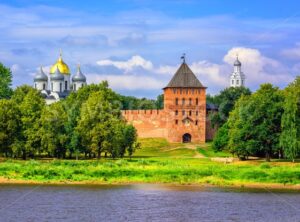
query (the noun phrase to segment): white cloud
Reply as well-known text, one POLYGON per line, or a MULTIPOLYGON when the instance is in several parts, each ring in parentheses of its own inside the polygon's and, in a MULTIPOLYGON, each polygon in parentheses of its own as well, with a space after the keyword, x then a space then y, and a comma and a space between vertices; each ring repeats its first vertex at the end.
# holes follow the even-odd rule
POLYGON ((196 62, 192 63, 190 67, 194 73, 198 76, 199 80, 203 82, 206 86, 215 86, 215 85, 219 86, 226 87, 226 86, 228 82, 228 73, 226 73, 225 74, 223 65, 222 65, 211 63, 207 61, 198 61, 200 62, 196 62))
POLYGON ((98 65, 103 66, 113 66, 126 72, 132 71, 135 68, 140 67, 146 70, 151 70, 153 69, 153 65, 151 61, 146 60, 142 57, 138 55, 134 55, 136 56, 132 56, 132 58, 126 61, 121 61, 105 60, 101 60, 97 62, 98 65))
POLYGON ((293 79, 289 72, 287 68, 283 66, 280 62, 262 55, 260 51, 256 49, 239 47, 230 49, 223 59, 223 61, 231 65, 233 64, 238 54, 239 59, 242 63, 242 68, 247 77, 246 82, 248 86, 256 86, 256 87, 260 84, 268 82, 277 85, 282 83, 286 84, 292 81, 293 79))
POLYGON ((157 69, 155 71, 156 73, 169 75, 173 75, 176 71, 178 69, 179 65, 175 66, 161 66, 157 69))
POLYGON ((165 84, 160 81, 159 79, 151 77, 144 76, 128 75, 123 75, 107 74, 103 75, 97 74, 87 74, 87 79, 89 83, 98 83, 104 80, 107 80, 110 86, 111 87, 116 90, 138 90, 136 89, 145 90, 154 90, 161 89, 165 84))
POLYGON ((286 57, 291 59, 298 60, 300 57, 300 43, 297 43, 295 47, 293 48, 286 49, 282 50, 281 54, 286 57))

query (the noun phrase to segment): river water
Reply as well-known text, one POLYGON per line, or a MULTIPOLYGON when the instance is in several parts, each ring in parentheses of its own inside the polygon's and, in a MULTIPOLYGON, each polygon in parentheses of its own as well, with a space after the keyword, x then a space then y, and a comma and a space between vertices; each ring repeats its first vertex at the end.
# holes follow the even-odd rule
POLYGON ((72 222, 81 221, 110 221, 119 222, 128 221, 201 221, 268 221, 272 222, 281 221, 293 222, 300 221, 300 192, 275 192, 267 190, 253 190, 209 188, 185 186, 138 185, 114 186, 35 186, 13 185, 2 185, 0 188, 0 221, 13 221, 11 222, 34 221, 40 222, 45 221, 68 221, 72 222))

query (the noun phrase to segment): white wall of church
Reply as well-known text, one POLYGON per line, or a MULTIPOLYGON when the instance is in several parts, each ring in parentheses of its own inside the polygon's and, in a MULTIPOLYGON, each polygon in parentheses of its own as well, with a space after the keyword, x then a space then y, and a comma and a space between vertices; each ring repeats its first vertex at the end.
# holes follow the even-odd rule
POLYGON ((48 88, 48 82, 44 81, 39 81, 34 83, 34 88, 41 91, 43 90, 47 90, 48 88))
POLYGON ((64 75, 64 78, 63 91, 66 90, 68 90, 68 92, 71 88, 71 82, 70 78, 71 80, 71 75, 64 75))
POLYGON ((56 92, 63 92, 64 90, 64 81, 62 81, 52 80, 51 83, 51 91, 56 92))

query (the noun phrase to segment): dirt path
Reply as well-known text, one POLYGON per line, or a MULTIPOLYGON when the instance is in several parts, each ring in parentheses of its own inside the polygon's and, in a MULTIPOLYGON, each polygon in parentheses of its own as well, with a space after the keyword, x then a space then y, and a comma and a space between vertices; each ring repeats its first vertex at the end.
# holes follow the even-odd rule
POLYGON ((205 156, 201 154, 197 151, 197 146, 198 148, 199 144, 193 144, 187 143, 182 145, 184 145, 184 148, 195 150, 196 154, 195 152, 194 158, 206 158, 205 156))

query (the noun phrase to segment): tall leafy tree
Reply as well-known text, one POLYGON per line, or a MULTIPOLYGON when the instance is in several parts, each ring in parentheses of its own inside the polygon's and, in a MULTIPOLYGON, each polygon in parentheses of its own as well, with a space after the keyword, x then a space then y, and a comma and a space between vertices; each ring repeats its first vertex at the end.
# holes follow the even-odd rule
POLYGON ((81 106, 80 116, 78 124, 76 128, 77 132, 81 135, 82 139, 83 145, 89 148, 89 152, 97 153, 97 157, 100 158, 102 152, 111 152, 112 138, 114 134, 114 128, 115 124, 121 121, 121 117, 119 109, 114 108, 112 104, 108 99, 107 92, 105 90, 97 92, 93 92, 89 97, 87 101, 81 106))
POLYGON ((16 104, 11 100, 2 99, 1 101, 0 99, 0 153, 4 153, 6 157, 14 155, 13 154, 13 146, 16 142, 16 140, 17 136, 20 131, 20 116, 19 111, 17 108, 16 104))
POLYGON ((227 121, 224 125, 219 128, 214 138, 212 143, 212 147, 215 152, 223 150, 227 148, 229 140, 229 136, 228 135, 229 131, 228 127, 228 123, 227 121))
POLYGON ((213 98, 210 96, 208 96, 209 101, 213 101, 219 107, 217 113, 213 113, 211 117, 210 117, 212 121, 213 126, 222 126, 227 120, 229 116, 229 114, 233 109, 236 101, 243 95, 250 95, 251 91, 247 88, 243 87, 229 87, 231 88, 226 88, 213 98))
POLYGON ((67 114, 63 107, 62 102, 58 102, 44 108, 41 115, 40 122, 40 128, 39 132, 41 139, 41 145, 44 151, 53 156, 60 158, 65 158, 66 154, 67 141, 67 137, 68 137, 66 132, 65 125, 67 121, 67 114))
POLYGON ((0 64, 0 99, 7 98, 8 98, 12 95, 12 91, 11 87, 12 83, 12 74, 10 69, 6 67, 1 63, 0 64))
MULTIPOLYGON (((223 142, 226 144, 228 143, 228 147, 230 152, 238 156, 241 160, 247 159, 251 155, 255 155, 257 148, 254 131, 252 131, 253 124, 250 118, 252 111, 253 113, 254 106, 250 96, 242 96, 236 103, 233 111, 231 111, 227 124, 222 125, 222 130, 227 130, 223 128, 228 124, 228 142, 223 142)), ((227 135, 222 135, 225 136, 227 135)))
POLYGON ((288 86, 285 91, 284 112, 282 118, 281 124, 282 128, 282 133, 280 139, 280 143, 284 150, 284 153, 286 157, 293 160, 293 162, 300 152, 300 77, 297 77, 295 81, 288 86))
POLYGON ((40 127, 39 122, 42 110, 45 105, 45 101, 41 95, 40 92, 33 88, 25 85, 17 88, 14 93, 12 97, 12 101, 14 101, 17 105, 17 107, 20 113, 21 132, 18 135, 18 141, 14 147, 14 151, 18 156, 21 155, 24 160, 29 156, 34 157, 35 153, 39 151, 40 147, 40 136, 38 132, 40 127))
POLYGON ((263 84, 258 91, 246 99, 242 97, 231 114, 229 120, 229 145, 233 152, 239 151, 240 152, 244 152, 243 155, 246 156, 251 154, 264 153, 267 161, 270 161, 271 156, 280 149, 279 143, 279 139, 281 132, 281 119, 283 111, 282 104, 283 106, 283 96, 281 91, 276 87, 274 87, 270 84, 263 84))

